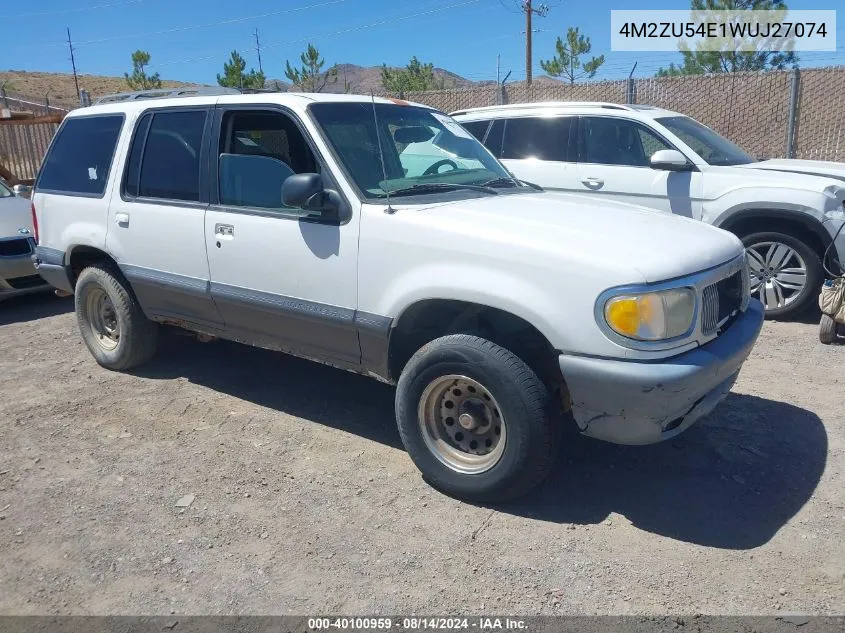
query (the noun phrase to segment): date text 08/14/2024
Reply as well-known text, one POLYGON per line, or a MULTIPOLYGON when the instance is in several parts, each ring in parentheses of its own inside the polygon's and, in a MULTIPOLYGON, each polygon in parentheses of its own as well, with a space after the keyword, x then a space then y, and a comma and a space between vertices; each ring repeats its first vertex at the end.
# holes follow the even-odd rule
POLYGON ((506 630, 527 630, 526 621, 516 618, 486 617, 419 617, 413 616, 400 618, 378 617, 324 617, 308 618, 308 631, 339 630, 350 630, 355 631, 366 630, 383 631, 387 630, 408 631, 439 630, 443 631, 454 630, 474 630, 483 631, 506 630))

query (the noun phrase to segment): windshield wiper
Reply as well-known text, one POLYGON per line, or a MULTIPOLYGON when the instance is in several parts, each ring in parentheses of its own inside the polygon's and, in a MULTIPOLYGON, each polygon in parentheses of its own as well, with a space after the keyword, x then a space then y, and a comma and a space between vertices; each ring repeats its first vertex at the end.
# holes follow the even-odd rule
MULTIPOLYGON (((390 196, 414 195, 416 194, 435 193, 443 191, 450 191, 464 189, 482 192, 495 195, 500 193, 494 189, 485 185, 477 185, 457 183, 419 183, 412 186, 389 191, 390 196)), ((386 197, 388 193, 378 194, 378 197, 386 197)))
POLYGON ((544 190, 538 185, 514 178, 500 177, 482 183, 478 186, 495 187, 500 187, 509 185, 513 187, 523 186, 531 188, 538 191, 544 190))

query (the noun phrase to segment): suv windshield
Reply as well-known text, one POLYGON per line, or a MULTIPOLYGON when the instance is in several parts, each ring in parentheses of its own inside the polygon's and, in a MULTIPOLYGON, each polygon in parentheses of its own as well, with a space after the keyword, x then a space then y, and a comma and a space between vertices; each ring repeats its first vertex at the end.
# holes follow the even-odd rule
POLYGON ((0 198, 10 197, 14 195, 13 191, 7 187, 3 181, 0 181, 0 198))
POLYGON ((456 192, 471 192, 475 195, 488 195, 498 193, 490 187, 527 188, 517 182, 477 139, 447 115, 421 107, 381 103, 373 104, 365 102, 311 104, 309 109, 353 181, 366 198, 382 198, 387 193, 402 195, 438 194, 451 196, 456 192), (380 136, 376 137, 376 117, 380 136))
POLYGON ((656 121, 664 126, 677 136, 710 165, 727 166, 745 164, 755 162, 753 158, 737 146, 706 126, 691 118, 685 116, 657 117, 656 121))

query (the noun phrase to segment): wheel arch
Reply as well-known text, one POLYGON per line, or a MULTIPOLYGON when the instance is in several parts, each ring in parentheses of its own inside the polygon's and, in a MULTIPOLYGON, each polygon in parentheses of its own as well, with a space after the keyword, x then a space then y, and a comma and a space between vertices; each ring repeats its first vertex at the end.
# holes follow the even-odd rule
POLYGON ((79 244, 68 248, 66 256, 66 264, 71 284, 75 287, 77 279, 84 268, 93 264, 100 264, 105 263, 113 266, 115 270, 119 270, 117 264, 113 257, 100 248, 83 244, 79 244))
POLYGON ((544 334, 527 320, 508 311, 481 303, 452 299, 424 299, 410 304, 393 321, 388 340, 388 373, 391 380, 397 381, 404 367, 416 351, 431 341, 449 334, 470 333, 484 337, 508 349, 526 362, 551 389, 565 393, 565 386, 557 360, 557 351, 544 334))
MULTIPOLYGON (((795 211, 780 209, 761 208, 757 209, 747 209, 723 215, 714 225, 718 227, 731 232, 741 238, 754 232, 776 231, 791 235, 806 242, 821 259, 824 255, 825 249, 832 243, 832 238, 819 220, 807 214, 795 211)), ((833 254, 838 257, 838 253, 833 254)))

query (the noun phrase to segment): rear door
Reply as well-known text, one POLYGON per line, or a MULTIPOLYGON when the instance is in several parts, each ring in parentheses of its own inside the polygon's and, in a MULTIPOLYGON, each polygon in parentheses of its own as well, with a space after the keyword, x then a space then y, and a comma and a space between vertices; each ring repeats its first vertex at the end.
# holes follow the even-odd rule
POLYGON ((220 330, 222 322, 210 294, 204 227, 208 198, 208 175, 200 167, 209 142, 212 107, 187 106, 143 111, 134 123, 134 130, 119 189, 114 192, 109 211, 109 228, 106 240, 108 250, 117 260, 122 272, 130 282, 145 313, 150 317, 182 323, 209 330, 220 330))
POLYGON ((570 191, 577 189, 577 178, 574 147, 574 142, 577 116, 551 116, 547 117, 524 117, 495 120, 487 135, 486 144, 514 175, 523 180, 537 184, 549 190, 570 191))
POLYGON ((577 189, 583 193, 592 193, 602 198, 639 205, 688 217, 698 218, 700 214, 702 183, 701 173, 696 170, 679 172, 651 169, 649 160, 657 150, 676 149, 671 143, 640 122, 620 117, 596 116, 581 116, 578 134, 578 148, 577 189))

